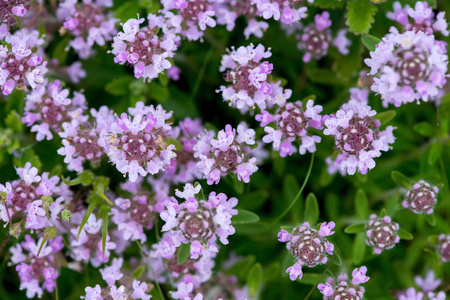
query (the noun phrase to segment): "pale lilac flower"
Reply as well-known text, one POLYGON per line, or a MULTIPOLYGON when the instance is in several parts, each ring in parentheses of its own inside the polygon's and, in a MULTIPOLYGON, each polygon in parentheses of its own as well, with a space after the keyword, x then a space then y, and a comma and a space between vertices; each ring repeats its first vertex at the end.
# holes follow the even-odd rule
POLYGON ((167 75, 171 80, 178 81, 180 77, 181 70, 176 66, 173 66, 169 68, 167 72, 167 75))
POLYGON ((396 298, 400 300, 420 300, 424 299, 435 300, 445 300, 446 296, 444 291, 433 291, 441 284, 442 280, 434 278, 434 271, 431 269, 423 280, 420 276, 415 276, 415 281, 416 285, 420 287, 422 291, 417 291, 413 286, 404 291, 397 292, 396 298))
POLYGON ((367 105, 368 104, 369 90, 364 88, 351 88, 350 91, 350 99, 356 100, 362 103, 367 105))
POLYGON ((426 277, 424 278, 417 276, 414 278, 416 285, 420 287, 425 293, 435 290, 442 282, 442 280, 440 279, 435 279, 434 271, 430 270, 426 275, 426 277))
POLYGON ((314 100, 307 100, 306 108, 302 108, 302 104, 299 100, 294 103, 287 103, 284 97, 277 99, 278 108, 275 113, 271 114, 265 110, 261 110, 261 114, 256 115, 255 119, 259 121, 267 134, 263 138, 263 143, 273 143, 273 149, 280 152, 280 156, 284 157, 297 152, 297 148, 292 144, 299 139, 300 142, 299 153, 304 155, 307 151, 311 153, 315 152, 316 148, 316 143, 320 143, 321 139, 319 136, 309 134, 309 128, 322 129, 322 125, 320 112, 322 111, 322 106, 314 104, 314 100), (268 125, 274 124, 275 128, 268 125))
POLYGON ((194 197, 200 192, 201 186, 194 187, 190 184, 186 184, 183 191, 176 190, 176 195, 187 200, 181 204, 173 197, 165 203, 166 209, 160 215, 165 222, 162 231, 169 232, 170 236, 175 247, 179 247, 182 243, 186 244, 191 242, 191 258, 196 259, 201 255, 210 256, 219 250, 214 246, 214 242, 219 238, 222 244, 228 244, 227 236, 234 234, 235 230, 231 223, 231 216, 237 214, 237 210, 232 208, 237 205, 237 199, 233 197, 228 200, 226 195, 222 193, 218 194, 211 192, 208 199, 202 199, 198 200, 194 197))
MULTIPOLYGON (((383 131, 379 131, 380 122, 375 119, 376 111, 371 109, 371 107, 361 102, 352 99, 347 103, 341 106, 341 109, 335 114, 323 116, 323 124, 325 125, 324 134, 335 136, 335 147, 340 153, 334 162, 330 159, 326 159, 329 166, 329 172, 333 173, 340 170, 345 170, 349 175, 353 175, 357 169, 361 174, 365 174, 370 170, 375 167, 375 161, 372 159, 381 156, 381 151, 388 151, 395 138, 392 133, 393 127, 389 126, 383 131)), ((340 173, 345 174, 343 171, 340 173)))
POLYGON ((386 216, 382 218, 372 214, 370 217, 369 222, 365 225, 366 237, 366 244, 370 246, 374 247, 374 254, 380 254, 384 250, 392 249, 400 240, 400 238, 397 234, 399 227, 398 223, 392 222, 390 217, 386 216))
POLYGON ((438 95, 439 90, 447 81, 446 77, 448 58, 445 48, 440 42, 436 41, 434 35, 428 35, 421 31, 418 32, 410 31, 401 34, 393 32, 385 36, 373 52, 370 53, 371 58, 365 59, 365 63, 371 68, 370 75, 374 76, 374 82, 371 88, 374 92, 380 94, 385 107, 389 104, 393 104, 396 106, 416 101, 419 105, 421 99, 426 102, 438 95))
POLYGON ((266 108, 266 102, 270 99, 271 87, 268 81, 268 77, 273 69, 273 65, 261 60, 271 56, 270 47, 266 52, 264 47, 260 44, 256 47, 252 44, 246 47, 242 46, 237 49, 233 47, 229 54, 223 55, 221 63, 220 71, 225 73, 225 80, 231 83, 230 87, 221 86, 218 92, 221 92, 224 101, 229 101, 231 105, 239 109, 243 109, 245 107, 252 110, 256 105, 262 109, 266 108))
POLYGON ((323 300, 342 299, 363 299, 365 289, 359 285, 368 281, 369 277, 365 275, 367 271, 367 267, 363 266, 362 267, 354 269, 352 273, 352 280, 348 280, 347 274, 341 274, 337 277, 338 281, 337 283, 334 278, 331 277, 327 278, 327 282, 325 284, 321 283, 317 286, 320 292, 324 295, 323 300))
POLYGON ((443 263, 444 262, 450 261, 450 234, 444 235, 446 234, 440 234, 439 237, 438 252, 443 263))
POLYGON ((304 222, 303 224, 294 228, 291 234, 284 230, 282 230, 278 233, 279 241, 284 242, 288 242, 286 246, 289 251, 295 258, 295 264, 287 269, 286 272, 290 274, 290 279, 294 281, 298 278, 301 279, 303 274, 302 270, 302 266, 313 267, 319 264, 323 264, 328 261, 327 254, 333 255, 334 245, 327 240, 326 237, 332 235, 335 231, 331 231, 335 226, 335 222, 322 223, 319 231, 311 227, 311 226, 308 222, 304 222))
POLYGON ((433 209, 437 202, 437 194, 439 191, 438 187, 432 186, 427 182, 423 180, 420 180, 416 183, 414 183, 413 188, 406 192, 405 199, 402 203, 403 207, 408 208, 415 213, 420 214, 418 213, 433 214, 433 209))
POLYGON ((264 19, 268 19, 272 18, 277 21, 281 20, 282 23, 289 24, 296 22, 306 17, 307 8, 299 5, 302 1, 290 0, 251 0, 251 3, 255 4, 258 10, 264 19))
POLYGON ((33 48, 38 47, 43 44, 43 40, 38 38, 39 34, 38 31, 30 31, 26 29, 23 29, 16 32, 12 35, 8 33, 4 39, 5 43, 0 46, 0 86, 3 94, 8 95, 12 92, 14 88, 19 89, 27 89, 27 85, 34 89, 38 86, 36 85, 44 82, 44 76, 47 71, 47 62, 43 62, 42 57, 34 53, 33 52, 33 48))
POLYGON ((128 63, 134 67, 134 74, 136 78, 142 78, 150 80, 157 77, 159 73, 163 73, 165 70, 170 69, 172 65, 169 59, 173 57, 174 53, 177 49, 177 45, 179 38, 171 31, 167 30, 166 20, 163 16, 159 16, 148 14, 149 25, 141 28, 139 27, 145 20, 144 18, 130 19, 122 25, 122 31, 115 37, 112 45, 113 49, 111 52, 115 55, 114 62, 120 64, 128 63))
POLYGON ((245 123, 238 124, 237 130, 232 128, 231 125, 226 125, 225 130, 221 130, 218 134, 215 140, 213 131, 207 132, 199 138, 193 149, 195 152, 194 156, 200 158, 197 166, 203 173, 206 178, 209 185, 216 184, 220 181, 220 178, 232 173, 237 175, 238 180, 248 183, 252 174, 258 170, 257 163, 257 158, 253 156, 253 152, 250 146, 255 144, 255 130, 249 129, 245 123))
POLYGON ((79 55, 83 59, 87 59, 96 53, 92 48, 96 44, 103 47, 107 42, 111 41, 113 37, 117 32, 115 25, 120 20, 113 18, 112 12, 106 12, 106 9, 112 7, 113 2, 109 0, 105 1, 98 0, 94 1, 90 0, 65 0, 60 3, 57 12, 58 19, 63 23, 64 28, 70 32, 75 38, 69 42, 69 46, 73 48, 79 55))
POLYGON ((66 68, 66 71, 69 76, 71 81, 76 84, 80 82, 81 79, 86 78, 87 74, 85 70, 82 68, 82 64, 80 61, 76 61, 66 68))

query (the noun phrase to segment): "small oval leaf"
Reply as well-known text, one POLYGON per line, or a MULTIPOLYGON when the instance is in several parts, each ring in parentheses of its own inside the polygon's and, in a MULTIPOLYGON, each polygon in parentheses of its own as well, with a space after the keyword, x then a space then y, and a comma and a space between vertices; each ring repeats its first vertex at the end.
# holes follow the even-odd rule
POLYGON ((262 267, 260 263, 257 263, 252 266, 247 275, 247 288, 248 286, 249 295, 253 298, 257 293, 259 289, 263 279, 263 271, 262 267))
POLYGON ((353 262, 355 265, 359 265, 363 261, 367 247, 365 242, 366 238, 366 237, 365 233, 358 233, 355 239, 354 238, 353 249, 353 254, 352 259, 353 257, 353 262))
POLYGON ((361 189, 359 189, 356 194, 355 201, 355 208, 357 215, 358 216, 360 220, 366 220, 369 216, 369 206, 367 197, 365 192, 361 189))
POLYGON ((411 189, 412 188, 411 181, 410 179, 401 173, 397 171, 392 171, 391 173, 391 177, 394 182, 399 186, 403 187, 407 189, 411 189))
POLYGON ((344 232, 350 234, 360 233, 365 231, 365 224, 361 223, 362 224, 354 224, 349 226, 344 229, 344 232))
POLYGON ((301 280, 300 278, 300 283, 308 285, 314 285, 318 284, 322 276, 322 274, 312 273, 303 273, 301 280))
POLYGON ((245 224, 258 222, 260 220, 259 216, 252 212, 247 210, 242 209, 238 209, 238 214, 233 216, 231 220, 232 222, 232 224, 245 224))
POLYGON ((201 200, 206 200, 205 197, 203 189, 200 184, 199 182, 195 182, 194 184, 194 188, 198 188, 196 187, 200 186, 200 191, 195 196, 196 199, 200 201, 201 200))
POLYGON ((415 124, 413 128, 416 132, 423 136, 427 137, 431 137, 434 135, 435 131, 431 125, 427 122, 421 122, 416 124, 415 124))
POLYGON ((425 214, 425 219, 431 226, 435 226, 436 222, 434 214, 425 214))
POLYGON ((184 264, 188 259, 190 256, 191 252, 190 247, 191 249, 191 243, 186 244, 182 243, 178 249, 177 256, 177 264, 180 265, 184 264))
POLYGON ((396 115, 396 111, 392 110, 388 110, 390 111, 381 112, 383 113, 378 113, 375 117, 376 120, 377 118, 380 122, 381 126, 388 124, 395 116, 396 115))
POLYGON ((306 200, 304 216, 304 220, 309 223, 313 226, 317 221, 319 217, 319 208, 317 199, 313 193, 309 193, 306 199, 306 200))
POLYGON ((402 239, 407 240, 411 240, 413 239, 413 235, 404 229, 400 228, 397 233, 398 236, 402 239))
POLYGON ((366 48, 370 51, 375 51, 376 47, 376 45, 380 43, 382 41, 379 38, 369 34, 362 35, 361 40, 361 41, 366 48))
POLYGON ((435 164, 441 156, 442 148, 440 143, 436 142, 431 145, 428 154, 428 164, 431 165, 435 164))

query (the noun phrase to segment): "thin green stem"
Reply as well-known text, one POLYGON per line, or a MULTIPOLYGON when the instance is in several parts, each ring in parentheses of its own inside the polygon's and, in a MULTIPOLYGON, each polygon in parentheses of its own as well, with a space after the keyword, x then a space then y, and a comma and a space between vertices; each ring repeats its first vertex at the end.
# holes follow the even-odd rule
POLYGON ((311 158, 310 165, 304 181, 298 193, 294 199, 291 203, 286 209, 272 224, 273 225, 279 222, 290 210, 293 207, 300 197, 307 183, 311 173, 312 168, 314 161, 315 153, 312 153, 311 158))
POLYGON ((189 99, 190 102, 192 102, 195 98, 196 97, 202 81, 205 74, 206 68, 214 52, 215 48, 216 47, 212 46, 205 57, 203 61, 203 63, 198 73, 195 84, 194 85, 193 90, 189 99))
POLYGON ((142 247, 139 242, 140 241, 136 241, 136 243, 138 246, 140 250, 142 256, 145 257, 147 264, 148 269, 151 271, 156 286, 162 300, 165 300, 164 294, 163 293, 158 282, 154 272, 146 255, 144 255, 144 251, 142 247))
POLYGON ((318 285, 322 280, 322 279, 327 272, 328 272, 331 265, 334 261, 337 256, 337 251, 336 253, 333 257, 325 270, 322 274, 318 281, 317 282, 313 287, 308 294, 304 299, 305 300, 309 299, 309 298, 312 294, 318 285))

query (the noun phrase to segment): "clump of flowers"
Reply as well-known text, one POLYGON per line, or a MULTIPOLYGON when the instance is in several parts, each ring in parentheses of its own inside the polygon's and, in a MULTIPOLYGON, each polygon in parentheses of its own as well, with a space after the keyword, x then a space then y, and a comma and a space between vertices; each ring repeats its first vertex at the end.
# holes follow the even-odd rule
POLYGON ((187 200, 181 204, 173 197, 165 202, 166 209, 159 215, 166 222, 161 231, 168 232, 175 247, 179 247, 182 243, 186 244, 190 243, 191 258, 195 259, 202 255, 210 256, 219 250, 213 245, 218 237, 222 244, 228 244, 227 236, 234 234, 235 230, 231 223, 231 217, 237 214, 237 210, 232 208, 237 205, 238 200, 235 197, 228 199, 226 195, 222 193, 217 194, 213 192, 210 193, 208 199, 201 199, 201 185, 194 186, 191 184, 186 184, 183 191, 176 190, 176 196, 187 200), (200 198, 198 201, 196 197, 200 198))
POLYGON ((248 183, 252 174, 258 170, 257 163, 257 158, 252 156, 252 152, 249 146, 254 145, 255 130, 249 129, 245 123, 241 123, 235 130, 231 125, 226 125, 225 130, 220 131, 215 140, 212 131, 208 132, 200 138, 194 148, 196 157, 200 159, 196 166, 203 172, 209 185, 216 184, 220 181, 220 177, 225 176, 230 173, 237 174, 238 179, 248 183))
POLYGON ((216 1, 208 0, 164 0, 162 3, 164 8, 163 11, 168 17, 172 19, 171 23, 175 25, 176 31, 189 40, 194 41, 201 39, 203 36, 203 31, 205 31, 207 27, 216 27, 216 22, 214 18, 215 12, 212 7, 212 4, 216 1), (174 10, 177 14, 173 15, 169 10, 174 10))
POLYGON ((414 31, 416 32, 421 31, 427 34, 433 34, 438 31, 447 37, 449 33, 447 27, 448 25, 445 19, 445 12, 439 12, 436 16, 428 2, 422 1, 415 2, 415 7, 411 8, 409 5, 401 6, 400 2, 396 1, 393 5, 394 11, 386 14, 387 18, 398 22, 403 25, 406 31, 414 31))
POLYGON ((87 159, 93 166, 97 166, 100 164, 101 156, 105 153, 106 141, 106 137, 100 135, 104 130, 108 129, 115 120, 113 113, 108 107, 102 106, 99 110, 91 109, 90 112, 94 119, 94 125, 88 122, 89 117, 85 115, 62 124, 63 131, 58 133, 62 139, 63 148, 58 149, 58 154, 65 156, 64 161, 67 165, 67 169, 76 171, 80 173, 84 170, 83 164, 87 159))
POLYGON ((450 234, 444 235, 446 234, 440 234, 439 237, 438 252, 440 256, 442 261, 445 262, 450 261, 450 234))
POLYGON ((63 89, 59 80, 53 82, 40 85, 34 90, 26 96, 26 100, 24 116, 22 120, 27 126, 31 127, 31 131, 37 133, 36 140, 41 141, 44 139, 51 140, 53 137, 52 131, 56 132, 60 132, 63 123, 73 120, 83 119, 82 115, 86 107, 86 100, 83 94, 75 91, 72 99, 68 98, 69 94, 69 89, 63 89))
POLYGON ((148 16, 149 25, 141 28, 139 27, 145 20, 144 18, 130 19, 122 25, 123 31, 116 36, 112 45, 113 49, 111 52, 115 55, 114 62, 120 64, 128 63, 134 67, 134 76, 137 78, 142 78, 150 80, 157 77, 159 74, 172 67, 171 63, 168 59, 174 56, 174 53, 177 49, 177 37, 171 31, 167 30, 166 22, 163 16, 157 16, 150 14, 148 16), (158 31, 162 33, 158 36, 158 31))
POLYGON ((370 53, 371 58, 365 59, 365 63, 371 68, 370 75, 374 76, 374 82, 371 87, 372 91, 380 94, 383 101, 383 107, 393 103, 396 107, 404 104, 416 101, 419 105, 421 99, 426 102, 437 95, 439 90, 447 81, 446 76, 448 61, 448 57, 444 46, 440 43, 436 42, 434 35, 428 35, 421 31, 418 32, 410 31, 401 34, 397 33, 393 33, 389 34, 383 38, 374 51, 370 53))
POLYGON ((324 284, 320 283, 317 287, 324 296, 323 299, 326 300, 344 299, 355 300, 359 300, 363 298, 365 290, 360 284, 365 283, 371 278, 365 275, 367 271, 367 267, 363 266, 362 267, 354 269, 352 273, 352 278, 351 282, 346 274, 339 274, 337 283, 333 277, 327 278, 327 282, 324 284))
POLYGON ((274 66, 266 61, 261 62, 262 59, 270 57, 272 55, 269 48, 266 52, 264 46, 260 44, 255 48, 253 43, 246 47, 242 46, 236 50, 233 46, 231 51, 222 57, 220 71, 225 73, 225 80, 231 83, 229 87, 223 86, 220 87, 224 101, 229 101, 231 105, 241 109, 245 108, 252 109, 257 105, 262 109, 266 108, 266 102, 269 98, 271 93, 271 88, 267 80, 274 66))
POLYGON ((279 107, 273 115, 263 109, 260 114, 256 115, 255 119, 259 121, 267 134, 263 139, 263 143, 273 143, 273 149, 280 152, 280 156, 284 157, 297 152, 297 148, 293 144, 296 140, 300 140, 300 145, 299 150, 300 154, 305 154, 307 150, 312 153, 316 150, 315 144, 321 142, 321 137, 314 135, 308 135, 309 128, 322 129, 321 115, 319 114, 323 108, 319 105, 314 105, 314 100, 309 100, 306 104, 306 109, 302 109, 302 102, 298 101, 294 103, 286 103, 286 98, 282 98, 277 103, 279 107), (267 125, 274 124, 275 128, 267 125))
POLYGON ((164 140, 169 137, 171 126, 167 121, 173 113, 167 113, 160 105, 155 108, 153 105, 139 109, 129 109, 131 115, 122 112, 120 119, 117 119, 108 129, 104 129, 102 135, 110 137, 106 139, 107 147, 107 154, 111 161, 124 176, 129 175, 129 180, 132 182, 136 181, 139 175, 144 177, 148 174, 156 174, 169 166, 172 159, 176 157, 175 148, 174 144, 168 145, 164 140))
POLYGON ((104 46, 106 42, 110 42, 117 33, 115 26, 119 19, 113 18, 113 13, 106 13, 105 9, 113 6, 113 1, 109 0, 98 0, 94 1, 88 0, 67 0, 61 2, 57 11, 57 16, 63 23, 64 28, 76 37, 74 40, 70 41, 69 45, 78 53, 81 58, 87 59, 96 53, 93 49, 94 43, 100 46, 104 46))
POLYGON ((323 264, 328 261, 327 254, 333 255, 334 245, 325 238, 335 233, 331 230, 335 227, 335 222, 321 223, 319 231, 311 227, 310 223, 304 222, 302 225, 295 227, 291 233, 289 233, 283 229, 278 233, 279 242, 287 242, 286 247, 296 260, 294 265, 288 268, 285 272, 290 274, 290 279, 294 281, 298 278, 301 279, 303 274, 302 268, 305 264, 308 267, 313 267, 319 264, 323 264))
POLYGON ((33 53, 34 48, 43 44, 43 40, 39 38, 39 34, 36 30, 30 31, 25 28, 12 34, 7 33, 4 39, 4 44, 0 45, 0 84, 3 95, 8 95, 15 89, 25 89, 29 86, 34 89, 40 83, 44 83, 44 75, 47 71, 46 64, 40 55, 33 53))
POLYGON ((380 254, 384 250, 392 249, 400 240, 400 238, 397 234, 399 227, 398 223, 392 222, 390 216, 378 217, 373 213, 365 227, 366 235, 366 244, 370 246, 374 247, 374 254, 380 254))
POLYGON ((402 203, 403 207, 408 208, 415 213, 419 214, 422 213, 431 214, 433 213, 433 209, 437 202, 437 194, 439 191, 438 187, 432 186, 427 182, 423 180, 419 180, 418 182, 414 184, 412 189, 411 189, 406 192, 405 199, 402 203))
POLYGON ((444 300, 446 297, 444 291, 432 292, 441 284, 442 280, 440 279, 435 279, 434 271, 430 270, 427 274, 425 278, 421 278, 420 276, 415 276, 415 282, 417 286, 421 288, 421 291, 417 291, 413 286, 404 291, 397 293, 397 299, 400 300, 425 299, 434 300, 444 300))
POLYGON ((305 63, 310 61, 312 57, 318 61, 328 53, 328 49, 331 43, 335 46, 341 54, 346 55, 349 53, 348 47, 351 45, 351 41, 345 37, 347 31, 344 29, 340 30, 336 38, 332 42, 332 37, 330 28, 331 24, 329 12, 325 11, 320 14, 315 14, 314 22, 304 28, 301 34, 297 35, 297 39, 299 40, 298 47, 301 50, 305 52, 303 59, 305 63))
POLYGON ((27 5, 25 0, 1 0, 0 3, 0 23, 8 24, 12 24, 16 23, 15 17, 20 17, 24 16, 27 10, 25 5, 27 5))
MULTIPOLYGON (((290 0, 285 1, 281 0, 253 0, 252 2, 256 4, 258 10, 261 14, 264 19, 268 19, 272 18, 277 21, 282 20, 280 21, 286 24, 290 24, 298 21, 306 17, 307 8, 298 5, 304 1, 290 0)), ((312 2, 315 0, 308 0, 308 2, 312 2)))
POLYGON ((394 128, 388 125, 385 130, 380 131, 380 122, 374 118, 377 112, 367 105, 353 99, 341 106, 335 115, 326 115, 323 119, 325 127, 324 132, 325 135, 333 135, 335 138, 335 147, 341 153, 337 155, 335 162, 328 158, 327 161, 329 165, 329 172, 334 173, 340 169, 342 174, 348 173, 350 175, 355 174, 356 170, 363 174, 375 167, 375 161, 372 159, 381 156, 381 151, 388 151, 395 138, 392 133, 394 128))
POLYGON ((0 218, 5 222, 10 223, 11 227, 18 224, 20 226, 25 221, 25 228, 30 229, 40 229, 52 226, 53 220, 57 220, 62 209, 62 202, 72 194, 64 183, 59 183, 58 175, 50 177, 48 172, 45 172, 40 176, 37 169, 27 162, 23 168, 17 168, 16 171, 21 179, 9 182, 4 185, 0 184, 0 218), (13 224, 15 220, 19 220, 17 224, 13 224))
POLYGON ((28 233, 25 237, 25 241, 18 243, 10 249, 12 255, 11 259, 11 263, 15 265, 20 279, 20 290, 26 290, 26 296, 31 299, 36 297, 41 298, 45 290, 51 294, 56 288, 56 280, 59 274, 59 269, 64 262, 64 257, 60 251, 64 248, 63 240, 61 236, 56 237, 45 243, 43 237, 36 242, 28 233), (40 248, 43 242, 42 248, 40 248))

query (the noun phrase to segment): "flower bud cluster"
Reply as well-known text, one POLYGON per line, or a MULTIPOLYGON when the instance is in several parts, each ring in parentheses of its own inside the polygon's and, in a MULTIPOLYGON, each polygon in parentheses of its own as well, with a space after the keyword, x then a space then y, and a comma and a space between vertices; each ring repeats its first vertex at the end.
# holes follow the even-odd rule
POLYGON ((439 234, 439 239, 438 252, 440 256, 442 261, 445 262, 450 261, 450 234, 444 235, 446 234, 441 234, 440 236, 439 234))
POLYGON ((408 208, 415 213, 419 214, 422 213, 430 214, 433 213, 433 209, 437 202, 437 194, 439 191, 438 187, 432 186, 424 180, 420 180, 414 184, 412 189, 411 189, 406 192, 405 199, 402 203, 403 207, 408 208))
MULTIPOLYGON (((272 18, 277 21, 281 20, 282 23, 289 24, 296 22, 306 17, 307 8, 299 5, 304 1, 292 0, 254 0, 251 2, 255 3, 258 10, 261 14, 264 19, 270 19, 272 18)), ((315 0, 308 0, 308 2, 312 2, 315 0)))
POLYGON ((365 283, 371 278, 365 275, 367 271, 367 267, 363 266, 362 267, 354 269, 352 273, 352 279, 350 282, 346 274, 340 274, 337 279, 338 279, 337 283, 334 278, 330 277, 328 278, 326 283, 324 284, 321 283, 317 286, 320 292, 324 295, 323 300, 337 300, 342 299, 355 300, 359 300, 363 299, 364 294, 365 290, 360 284, 365 283))
POLYGON ((20 0, 1 0, 0 3, 0 23, 7 24, 12 24, 16 23, 15 17, 21 17, 25 15, 27 10, 25 7, 29 5, 26 3, 30 1, 20 0))
POLYGON ((374 247, 374 254, 380 254, 384 250, 392 249, 400 240, 400 238, 397 234, 399 227, 398 223, 392 222, 390 217, 386 216, 382 218, 372 214, 368 222, 365 227, 366 235, 366 244, 370 246, 374 247))

